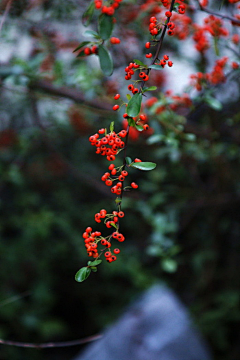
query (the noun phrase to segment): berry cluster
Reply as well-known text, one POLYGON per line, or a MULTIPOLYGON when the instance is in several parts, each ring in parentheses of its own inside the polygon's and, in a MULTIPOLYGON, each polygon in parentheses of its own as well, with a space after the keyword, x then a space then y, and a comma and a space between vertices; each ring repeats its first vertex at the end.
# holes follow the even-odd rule
MULTIPOLYGON (((115 231, 110 235, 106 237, 102 236, 100 231, 93 231, 91 227, 87 227, 84 233, 83 232, 83 237, 85 244, 86 249, 89 257, 97 258, 99 257, 101 253, 105 252, 105 257, 108 262, 112 262, 116 260, 117 258, 115 254, 119 254, 120 250, 118 248, 114 248, 112 253, 110 249, 112 245, 111 241, 114 239, 118 240, 119 242, 123 242, 125 239, 123 235, 119 232, 115 231), (98 248, 99 244, 105 247, 99 251, 98 248)), ((103 209, 99 212, 105 215, 106 217, 106 211, 107 210, 103 209)))
MULTIPOLYGON (((119 7, 119 3, 123 0, 117 0, 111 1, 112 4, 108 6, 103 4, 105 3, 101 0, 94 0, 95 6, 95 8, 101 10, 101 12, 110 16, 114 15, 115 9, 116 9, 119 7)), ((109 3, 109 2, 110 1, 106 2, 109 3)))
POLYGON ((91 145, 96 146, 96 153, 101 155, 106 156, 107 160, 110 161, 114 161, 115 159, 115 155, 117 155, 118 154, 120 150, 124 148, 125 144, 122 140, 127 134, 126 130, 121 130, 117 135, 114 130, 108 134, 105 134, 106 131, 105 129, 100 129, 97 133, 89 137, 89 142, 90 140, 91 145), (104 134, 106 135, 100 139, 98 134, 104 134))

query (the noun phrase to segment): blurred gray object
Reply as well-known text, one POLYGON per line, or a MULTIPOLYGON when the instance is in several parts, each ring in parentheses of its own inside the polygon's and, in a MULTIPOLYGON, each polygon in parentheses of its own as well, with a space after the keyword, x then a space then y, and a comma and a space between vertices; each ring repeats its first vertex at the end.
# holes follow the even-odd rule
POLYGON ((88 346, 85 351, 73 360, 180 360, 210 360, 211 358, 207 349, 200 335, 192 325, 186 310, 172 291, 165 287, 157 285, 151 288, 122 315, 118 321, 114 324, 103 334, 103 338, 88 346))

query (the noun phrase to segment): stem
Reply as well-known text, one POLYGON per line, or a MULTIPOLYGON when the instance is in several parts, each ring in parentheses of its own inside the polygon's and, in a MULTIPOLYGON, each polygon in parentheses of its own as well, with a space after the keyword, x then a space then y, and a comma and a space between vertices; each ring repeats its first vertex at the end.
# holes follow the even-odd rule
MULTIPOLYGON (((162 47, 163 41, 167 28, 167 23, 169 22, 170 18, 171 17, 168 17, 163 26, 163 31, 162 31, 160 39, 159 39, 155 55, 152 61, 151 65, 153 65, 158 58, 160 51, 162 47)), ((175 0, 172 0, 169 10, 171 13, 172 11, 174 6, 175 0)), ((141 92, 144 89, 146 81, 145 83, 144 79, 141 83, 140 88, 141 92)), ((147 76, 150 73, 151 69, 148 68, 147 71, 147 76)))
MULTIPOLYGON (((197 0, 199 6, 199 10, 210 14, 221 18, 229 20, 239 25, 240 25, 240 20, 237 19, 233 17, 219 13, 202 6, 199 0, 197 0)), ((192 8, 193 10, 197 10, 193 7, 192 8)))

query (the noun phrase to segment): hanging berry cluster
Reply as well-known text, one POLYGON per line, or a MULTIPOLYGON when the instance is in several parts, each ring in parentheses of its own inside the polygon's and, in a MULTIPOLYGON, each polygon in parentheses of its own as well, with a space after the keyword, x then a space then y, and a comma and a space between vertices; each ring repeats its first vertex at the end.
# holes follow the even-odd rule
MULTIPOLYGON (((169 55, 164 55, 162 59, 159 59, 159 55, 162 45, 163 39, 169 24, 175 0, 172 0, 169 9, 165 14, 166 20, 162 24, 162 19, 158 22, 156 17, 151 17, 150 20, 149 30, 152 37, 146 44, 146 49, 155 48, 155 56, 151 52, 145 56, 148 58, 153 58, 152 62, 149 66, 137 60, 128 64, 125 70, 126 74, 125 79, 130 81, 137 71, 139 79, 128 85, 128 89, 133 95, 127 94, 128 103, 122 102, 120 94, 116 94, 113 99, 118 102, 113 107, 113 111, 119 111, 123 105, 127 111, 123 114, 123 119, 127 121, 127 128, 123 129, 118 132, 115 131, 113 121, 110 125, 109 131, 103 128, 98 130, 98 132, 89 137, 89 141, 96 149, 96 154, 106 156, 106 159, 111 162, 108 167, 108 171, 103 174, 101 180, 110 188, 112 193, 116 195, 116 202, 117 209, 109 213, 104 208, 95 214, 95 220, 99 225, 102 221, 110 232, 106 235, 97 230, 93 231, 91 227, 87 227, 83 235, 84 242, 88 256, 93 258, 93 261, 89 261, 87 266, 80 269, 77 273, 75 277, 77 281, 83 281, 88 277, 91 271, 96 271, 98 266, 102 261, 102 254, 108 263, 110 263, 116 260, 120 250, 112 244, 116 242, 122 242, 126 239, 120 231, 120 220, 125 215, 122 209, 122 200, 124 192, 133 189, 137 189, 138 185, 132 181, 126 186, 125 181, 129 174, 129 169, 133 168, 147 171, 155 168, 156 164, 149 162, 144 162, 137 158, 133 161, 127 154, 127 149, 128 137, 130 128, 134 128, 140 131, 144 131, 148 129, 149 125, 145 123, 147 119, 146 115, 141 112, 142 97, 144 92, 153 90, 157 87, 146 88, 146 83, 149 79, 150 71, 153 69, 163 68, 167 63, 170 68, 173 64, 169 59, 169 55), (116 158, 123 150, 123 161, 121 166, 116 166, 114 162, 116 158)), ((101 11, 109 26, 109 16, 112 22, 111 17, 121 1, 112 1, 111 5, 107 6, 101 1, 94 1, 95 8, 101 11)), ((102 41, 98 47, 98 53, 102 70, 106 70, 106 64, 110 65, 109 54, 102 41)), ((111 37, 111 43, 119 43, 116 37, 111 37)), ((90 51, 83 50, 85 55, 90 51)), ((111 32, 107 36, 110 38, 111 32)))
MULTIPOLYGON (((156 164, 138 159, 132 160, 127 153, 128 140, 131 136, 131 130, 140 132, 148 130, 147 117, 143 112, 142 99, 146 92, 156 90, 156 86, 147 87, 146 84, 149 79, 152 70, 162 70, 167 66, 171 68, 174 64, 167 53, 160 56, 165 35, 173 36, 182 41, 192 31, 197 50, 203 53, 209 46, 207 34, 213 36, 216 42, 220 37, 227 36, 228 32, 223 25, 223 21, 211 15, 206 19, 203 27, 193 25, 191 19, 185 13, 189 6, 180 0, 147 0, 141 7, 150 11, 155 6, 157 10, 149 16, 149 40, 145 43, 146 53, 144 58, 152 60, 149 66, 136 58, 125 67, 125 80, 132 82, 126 87, 130 93, 126 94, 127 102, 123 101, 119 93, 114 96, 115 103, 112 107, 113 111, 119 111, 124 107, 123 122, 123 129, 116 132, 113 121, 110 125, 109 130, 104 128, 99 129, 97 133, 90 136, 89 141, 96 149, 96 154, 104 156, 110 163, 101 179, 115 196, 115 209, 109 212, 105 209, 99 210, 94 217, 97 224, 105 225, 106 234, 98 230, 93 230, 88 226, 83 234, 87 254, 94 260, 89 261, 87 266, 80 269, 75 276, 76 280, 81 282, 87 278, 92 271, 97 271, 97 267, 104 257, 108 263, 115 262, 120 251, 115 244, 126 240, 120 229, 120 221, 125 215, 122 209, 122 201, 124 192, 139 188, 136 183, 128 179, 131 168, 148 171, 155 168, 156 164), (122 154, 122 165, 117 166, 114 162, 121 152, 122 154)), ((99 56, 100 67, 106 76, 110 76, 113 71, 113 63, 111 55, 108 49, 111 45, 120 44, 120 39, 111 35, 116 21, 113 16, 120 5, 121 0, 93 0, 83 15, 83 20, 87 26, 93 17, 94 11, 99 11, 97 32, 91 30, 87 33, 93 37, 93 41, 83 41, 74 51, 80 50, 78 56, 87 56, 93 54, 99 56)), ((200 91, 207 81, 213 84, 223 82, 225 78, 223 71, 228 59, 224 57, 217 60, 212 72, 207 74, 198 73, 197 75, 192 75, 191 80, 194 86, 200 91)), ((171 103, 156 108, 159 114, 168 108, 175 110, 181 105, 191 106, 191 101, 188 95, 176 96, 166 92, 165 96, 169 98, 171 103)), ((239 44, 239 37, 233 35, 232 43, 239 44)), ((157 100, 152 98, 145 102, 150 106, 157 100)), ((207 1, 200 1, 199 6, 207 6, 207 1)), ((238 68, 237 62, 232 62, 232 69, 238 68)))

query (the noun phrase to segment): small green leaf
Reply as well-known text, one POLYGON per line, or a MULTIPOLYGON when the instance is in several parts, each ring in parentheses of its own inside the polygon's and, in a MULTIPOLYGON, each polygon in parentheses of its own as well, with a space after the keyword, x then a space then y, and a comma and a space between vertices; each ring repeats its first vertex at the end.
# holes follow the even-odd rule
POLYGON ((82 268, 77 272, 75 276, 75 280, 78 282, 82 282, 87 279, 91 272, 91 269, 87 267, 84 267, 82 268))
POLYGON ((158 90, 157 89, 157 87, 156 86, 153 86, 143 89, 143 92, 150 91, 158 90))
POLYGON ((132 117, 136 117, 139 113, 141 108, 142 96, 141 92, 133 95, 128 104, 126 112, 127 112, 128 116, 132 117))
POLYGON ((73 52, 76 52, 77 51, 86 45, 90 43, 90 41, 83 41, 83 43, 82 41, 76 49, 75 48, 73 52))
POLYGON ((126 96, 129 102, 129 100, 130 100, 132 96, 130 94, 126 94, 126 96))
POLYGON ((110 132, 113 132, 114 130, 114 122, 113 120, 110 124, 110 132))
POLYGON ((148 68, 148 66, 140 61, 141 60, 136 59, 132 60, 137 64, 146 68, 148 68))
POLYGON ((93 272, 97 272, 97 267, 91 267, 91 269, 93 272))
POLYGON ((83 57, 87 55, 83 52, 85 51, 80 51, 82 52, 78 52, 80 53, 76 56, 79 57, 83 57))
POLYGON ((85 27, 87 27, 89 24, 92 18, 94 12, 95 6, 94 2, 91 2, 85 12, 83 13, 82 18, 82 22, 85 27))
POLYGON ((109 223, 112 224, 110 225, 116 229, 118 229, 117 225, 113 222, 109 223))
POLYGON ((160 65, 150 65, 149 68, 156 70, 161 70, 164 68, 160 65))
POLYGON ((119 204, 123 201, 119 198, 116 198, 115 201, 116 204, 119 204))
POLYGON ((131 164, 132 163, 132 159, 130 157, 126 157, 125 160, 127 165, 131 164))
POLYGON ((139 125, 136 124, 135 126, 138 131, 143 131, 144 130, 143 126, 139 125))
POLYGON ((95 38, 100 39, 100 37, 98 33, 92 30, 88 30, 84 32, 84 35, 87 36, 91 36, 95 38))
POLYGON ((170 273, 174 273, 177 269, 177 265, 176 261, 175 261, 172 259, 163 259, 162 262, 162 269, 165 271, 170 273))
POLYGON ((95 261, 90 262, 92 261, 88 262, 88 266, 92 266, 90 267, 95 266, 96 266, 100 264, 102 261, 103 260, 93 260, 95 261))
POLYGON ((113 17, 105 14, 101 14, 99 17, 98 25, 100 37, 104 40, 106 40, 110 38, 113 28, 114 24, 113 21, 113 17))
POLYGON ((103 72, 106 76, 110 76, 113 72, 113 64, 111 56, 108 51, 103 45, 99 45, 98 49, 98 53, 100 62, 100 66, 103 72))
POLYGON ((140 170, 149 171, 154 169, 155 167, 156 169, 156 164, 152 162, 138 162, 134 163, 130 166, 136 168, 140 170))
POLYGON ((128 117, 127 119, 129 126, 131 126, 135 127, 136 125, 136 124, 132 117, 128 117))
POLYGON ((206 97, 205 96, 205 101, 212 109, 217 110, 221 110, 222 108, 222 103, 218 100, 217 99, 210 96, 206 97))

